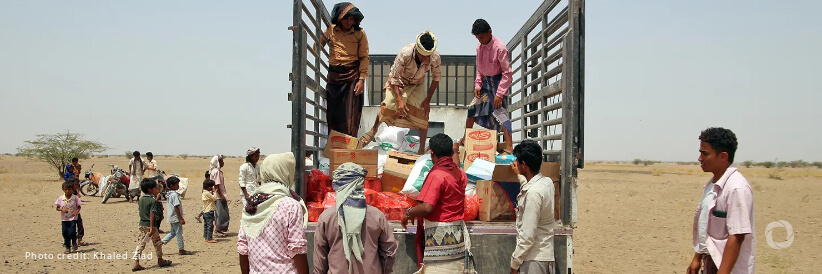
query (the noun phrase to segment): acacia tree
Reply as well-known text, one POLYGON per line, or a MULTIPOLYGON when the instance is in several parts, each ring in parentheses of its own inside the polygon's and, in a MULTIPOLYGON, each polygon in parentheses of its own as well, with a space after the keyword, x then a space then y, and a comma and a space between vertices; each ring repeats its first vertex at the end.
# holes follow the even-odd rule
POLYGON ((96 141, 92 141, 84 140, 82 134, 67 132, 66 133, 48 134, 39 134, 36 139, 32 140, 26 141, 24 146, 18 148, 18 155, 37 159, 47 163, 57 170, 60 179, 65 172, 66 165, 70 163, 72 158, 85 159, 89 158, 95 153, 100 153, 109 149, 106 145, 96 141))

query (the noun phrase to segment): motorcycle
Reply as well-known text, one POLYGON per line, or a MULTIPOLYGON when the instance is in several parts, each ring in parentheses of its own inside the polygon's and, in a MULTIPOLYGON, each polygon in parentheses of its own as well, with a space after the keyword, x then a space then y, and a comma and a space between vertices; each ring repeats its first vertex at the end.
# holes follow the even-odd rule
POLYGON ((104 195, 102 202, 104 204, 112 197, 118 198, 124 195, 127 200, 131 200, 132 196, 128 190, 128 186, 130 182, 129 173, 121 169, 115 165, 108 165, 112 168, 111 170, 112 176, 109 176, 108 181, 103 190, 102 195, 104 195))
POLYGON ((96 195, 99 191, 99 181, 102 177, 102 174, 97 172, 93 172, 94 164, 92 164, 90 168, 85 171, 85 180, 80 183, 80 192, 85 196, 92 196, 96 195))
POLYGON ((167 194, 169 190, 166 184, 166 179, 172 177, 170 176, 166 176, 166 172, 162 170, 157 170, 158 174, 159 175, 152 177, 146 179, 148 179, 156 181, 158 185, 159 185, 161 189, 160 193, 163 194, 158 198, 161 200, 166 199, 167 195, 167 194))

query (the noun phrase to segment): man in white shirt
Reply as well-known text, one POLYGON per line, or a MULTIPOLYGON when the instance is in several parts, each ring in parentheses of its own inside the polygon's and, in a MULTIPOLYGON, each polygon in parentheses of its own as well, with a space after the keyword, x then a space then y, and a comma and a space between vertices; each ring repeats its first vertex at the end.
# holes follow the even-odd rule
POLYGON ((521 190, 517 197, 516 225, 517 233, 516 247, 511 259, 511 273, 531 274, 535 273, 544 274, 555 274, 554 267, 553 231, 554 227, 554 190, 552 180, 539 173, 543 158, 542 149, 536 142, 527 140, 514 147, 513 154, 517 158, 511 165, 513 170, 519 175, 521 190))
POLYGON ((722 128, 708 128, 700 133, 700 154, 699 161, 704 172, 710 172, 714 176, 704 185, 702 199, 695 212, 693 227, 693 247, 695 254, 687 270, 687 274, 697 274, 702 269, 705 274, 721 273, 742 274, 755 273, 756 237, 754 230, 753 192, 745 177, 732 165, 738 144, 735 134, 730 130, 722 128))
POLYGON ((140 191, 140 184, 142 181, 145 168, 141 155, 139 151, 135 151, 132 153, 133 157, 129 163, 130 182, 129 185, 128 190, 131 194, 131 198, 138 198, 140 191))
POLYGON ((248 149, 245 163, 239 168, 239 185, 241 189, 242 199, 241 199, 245 208, 245 206, 248 200, 259 185, 260 171, 257 163, 260 157, 260 148, 253 147, 248 149))

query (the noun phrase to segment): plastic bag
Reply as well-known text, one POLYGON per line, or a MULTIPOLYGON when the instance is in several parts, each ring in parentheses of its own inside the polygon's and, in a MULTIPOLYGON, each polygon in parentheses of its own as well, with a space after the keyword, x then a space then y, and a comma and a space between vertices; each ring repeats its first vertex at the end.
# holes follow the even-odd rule
POLYGON ((324 174, 321 170, 317 169, 312 169, 309 174, 307 182, 307 200, 310 202, 322 202, 325 195, 327 191, 328 182, 330 178, 324 174))
POLYGON ((417 204, 418 203, 401 194, 390 192, 381 192, 376 194, 377 200, 374 206, 384 213, 384 214, 388 220, 401 220, 405 214, 405 210, 417 204))
POLYGON ((364 183, 364 188, 367 189, 373 190, 377 192, 381 192, 382 186, 381 181, 378 177, 377 179, 366 179, 364 183))
POLYGON ((464 216, 463 220, 465 221, 469 221, 474 220, 478 217, 479 205, 479 200, 478 196, 475 195, 469 196, 466 195, 465 200, 464 207, 465 205, 464 212, 464 216))
POLYGON ((370 189, 364 189, 364 194, 366 199, 366 203, 373 206, 377 198, 377 193, 379 193, 380 192, 370 189))
POLYGON ((336 193, 334 192, 327 192, 324 199, 322 203, 325 209, 326 208, 334 208, 336 205, 336 193))
POLYGON ((317 222, 320 215, 325 209, 325 208, 322 203, 318 202, 310 202, 307 204, 308 212, 308 216, 309 222, 317 222))
POLYGON ((397 127, 393 126, 386 126, 382 123, 375 137, 376 142, 380 144, 385 143, 390 144, 395 150, 400 148, 404 142, 406 136, 411 129, 397 127))
POLYGON ((406 136, 403 143, 399 148, 399 152, 414 154, 418 154, 419 152, 420 141, 420 137, 414 136, 406 136))
POLYGON ((425 154, 418 158, 415 163, 407 180, 403 188, 400 192, 401 193, 409 197, 414 198, 418 197, 424 181, 428 174, 432 170, 433 164, 430 154, 425 154))

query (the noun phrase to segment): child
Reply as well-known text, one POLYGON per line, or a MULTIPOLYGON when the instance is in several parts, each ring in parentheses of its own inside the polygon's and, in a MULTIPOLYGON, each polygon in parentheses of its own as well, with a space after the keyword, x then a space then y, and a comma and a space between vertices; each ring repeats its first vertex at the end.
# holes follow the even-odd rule
POLYGON ((178 253, 181 255, 191 255, 192 253, 184 249, 183 225, 185 225, 185 221, 183 217, 180 196, 178 192, 180 179, 176 177, 171 177, 165 182, 170 190, 166 197, 169 210, 168 213, 168 221, 171 227, 170 233, 165 236, 163 240, 163 244, 167 244, 170 240, 176 236, 177 238, 178 253))
POLYGON ((206 179, 203 183, 203 189, 202 196, 203 206, 202 213, 204 220, 204 236, 206 243, 217 243, 213 239, 213 234, 215 217, 216 203, 216 197, 213 192, 215 183, 212 179, 206 179))
POLYGON ((79 213, 81 202, 77 197, 73 195, 74 189, 72 181, 65 181, 62 185, 62 189, 65 195, 60 195, 55 202, 56 210, 61 212, 62 228, 62 235, 64 240, 65 252, 67 254, 78 249, 77 243, 76 220, 79 213))
MULTIPOLYGON (((203 211, 200 211, 197 216, 195 216, 196 221, 199 223, 202 223, 201 218, 203 215, 203 211)), ((209 171, 206 171, 205 174, 205 180, 211 179, 210 178, 210 176, 209 171)))
POLYGON ((162 205, 155 200, 153 196, 160 192, 159 185, 154 181, 149 179, 145 179, 140 183, 140 188, 144 194, 138 201, 139 215, 140 216, 138 238, 138 244, 134 255, 135 263, 131 271, 139 271, 144 269, 139 263, 139 259, 146 244, 150 238, 155 248, 159 267, 167 267, 173 263, 169 260, 164 260, 162 256, 162 243, 158 232, 157 215, 162 216, 162 205))
MULTIPOLYGON (((84 225, 82 217, 80 213, 80 206, 78 209, 76 220, 77 244, 80 246, 84 246, 89 245, 83 240, 84 236, 84 225)), ((81 197, 79 189, 79 180, 76 176, 68 179, 68 182, 72 183, 74 188, 73 195, 82 203, 81 197)))

